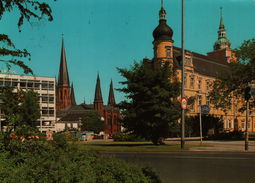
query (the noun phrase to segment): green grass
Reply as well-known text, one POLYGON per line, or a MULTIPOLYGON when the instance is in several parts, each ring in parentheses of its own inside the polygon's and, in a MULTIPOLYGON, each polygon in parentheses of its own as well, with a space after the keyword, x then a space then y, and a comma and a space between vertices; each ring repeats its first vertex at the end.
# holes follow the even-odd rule
MULTIPOLYGON (((83 150, 102 151, 118 151, 129 152, 127 151, 134 152, 147 152, 151 151, 156 152, 178 151, 182 150, 179 144, 172 144, 158 145, 154 145, 150 142, 84 142, 77 142, 79 149, 83 150)), ((203 147, 206 145, 190 145, 186 144, 184 150, 187 150, 192 147, 203 147)))

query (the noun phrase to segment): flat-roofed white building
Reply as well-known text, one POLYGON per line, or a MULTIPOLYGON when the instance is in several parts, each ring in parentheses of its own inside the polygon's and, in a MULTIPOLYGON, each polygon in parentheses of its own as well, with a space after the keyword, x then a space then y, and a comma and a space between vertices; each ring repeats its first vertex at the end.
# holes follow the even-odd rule
POLYGON ((3 86, 12 86, 17 89, 15 89, 14 88, 14 93, 18 89, 27 90, 32 90, 38 93, 39 95, 39 103, 40 107, 41 115, 40 119, 38 119, 38 127, 42 133, 49 129, 55 131, 56 111, 56 79, 52 77, 47 77, 29 76, 25 75, 5 74, 0 74, 0 87, 3 86))

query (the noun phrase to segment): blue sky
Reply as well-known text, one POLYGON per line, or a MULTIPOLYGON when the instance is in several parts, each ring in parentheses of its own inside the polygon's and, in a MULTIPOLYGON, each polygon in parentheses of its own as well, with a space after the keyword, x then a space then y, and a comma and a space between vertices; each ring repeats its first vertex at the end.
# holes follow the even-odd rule
MULTIPOLYGON (((152 58, 153 54, 152 38, 152 33, 154 29, 158 24, 158 12, 160 8, 160 0, 60 0, 56 2, 51 2, 54 18, 54 22, 48 22, 44 20, 35 23, 33 19, 30 24, 26 22, 22 28, 22 32, 18 32, 17 23, 18 19, 15 13, 9 14, 5 14, 0 22, 0 29, 2 33, 7 33, 18 48, 26 48, 32 55, 32 60, 29 65, 37 76, 45 76, 54 77, 58 75, 60 58, 61 40, 61 34, 64 33, 64 39, 70 79, 74 84, 77 103, 82 103, 85 96, 86 103, 93 102, 96 79, 98 71, 101 79, 101 85, 104 103, 107 103, 110 81, 112 78, 115 89, 120 87, 118 82, 124 80, 117 72, 116 67, 127 68, 135 61, 140 61, 145 57, 152 58)), ((186 48, 192 51, 204 54, 211 51, 216 40, 220 17, 220 7, 223 7, 223 16, 228 38, 232 44, 232 48, 236 48, 245 40, 255 37, 255 26, 254 22, 255 14, 255 0, 186 0, 185 3, 186 48)), ((180 47, 181 45, 181 0, 165 0, 164 5, 167 12, 167 22, 174 32, 174 45, 180 47)), ((123 99, 123 95, 115 91, 117 103, 123 99)), ((0 65, 0 69, 4 69, 4 65, 0 65)))

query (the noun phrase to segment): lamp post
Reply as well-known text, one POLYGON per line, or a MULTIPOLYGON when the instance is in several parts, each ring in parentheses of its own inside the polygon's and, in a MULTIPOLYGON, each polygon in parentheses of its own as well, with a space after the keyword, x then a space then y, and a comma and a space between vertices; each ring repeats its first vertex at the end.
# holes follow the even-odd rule
MULTIPOLYGON (((181 82, 182 80, 181 94, 181 98, 185 97, 184 94, 184 72, 185 58, 184 41, 184 0, 182 0, 182 22, 181 20, 182 24, 182 77, 181 82)), ((184 137, 185 139, 185 109, 182 108, 181 126, 181 149, 184 149, 185 142, 184 137)))

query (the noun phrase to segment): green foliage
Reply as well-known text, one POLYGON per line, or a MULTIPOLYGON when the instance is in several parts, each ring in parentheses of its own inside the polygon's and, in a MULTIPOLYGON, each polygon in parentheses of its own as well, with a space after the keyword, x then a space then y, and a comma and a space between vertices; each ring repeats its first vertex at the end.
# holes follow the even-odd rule
POLYGON ((250 40, 244 41, 242 45, 237 49, 235 51, 238 59, 238 63, 230 63, 228 70, 220 74, 213 84, 213 90, 210 92, 211 100, 217 108, 221 108, 226 110, 230 108, 233 98, 241 99, 244 98, 244 91, 247 86, 251 81, 255 80, 255 38, 250 40))
MULTIPOLYGON (((208 132, 210 129, 214 129, 214 132, 215 134, 219 134, 223 129, 223 123, 221 119, 212 115, 202 115, 202 132, 203 136, 208 136, 208 132)), ((199 115, 195 116, 191 116, 186 118, 186 130, 187 136, 200 136, 200 122, 199 115)))
POLYGON ((180 83, 175 80, 168 64, 166 63, 162 65, 149 63, 144 64, 135 62, 133 66, 129 69, 122 69, 118 68, 119 73, 127 80, 120 83, 124 85, 124 87, 118 90, 126 94, 127 100, 121 102, 119 106, 122 110, 122 113, 124 117, 123 122, 123 126, 129 131, 140 137, 152 140, 153 144, 159 144, 164 137, 168 137, 170 132, 171 124, 176 123, 180 116, 179 103, 176 99, 180 93, 180 83))
POLYGON ((38 128, 36 127, 37 121, 40 117, 40 108, 38 102, 38 94, 32 91, 23 92, 25 91, 23 91, 13 92, 13 88, 9 87, 3 87, 2 89, 1 87, 1 92, 0 96, 3 102, 1 109, 4 113, 4 119, 5 117, 4 125, 6 126, 6 130, 4 135, 5 137, 5 143, 9 143, 8 139, 10 135, 15 135, 28 137, 29 136, 38 134, 38 128))
POLYGON ((99 115, 98 111, 90 111, 86 113, 86 118, 85 116, 82 120, 82 123, 81 130, 86 131, 92 131, 97 134, 102 131, 104 131, 106 127, 105 123, 102 121, 101 120, 100 113, 99 115))
MULTIPOLYGON (((20 32, 22 30, 20 29, 24 22, 24 19, 29 22, 30 22, 31 18, 33 18, 40 21, 43 17, 48 17, 48 21, 52 21, 53 19, 52 15, 52 11, 50 7, 47 3, 33 0, 0 0, 0 20, 1 20, 4 14, 12 12, 14 10, 18 10, 19 16, 18 22, 17 25, 20 32)), ((8 70, 10 69, 12 65, 14 65, 18 66, 23 69, 24 73, 33 73, 31 69, 25 64, 23 59, 26 58, 31 59, 31 56, 29 52, 25 49, 17 49, 14 44, 8 36, 8 35, 4 34, 0 34, 0 41, 1 45, 0 50, 0 55, 3 59, 0 60, 0 62, 2 62, 6 64, 8 70)))
POLYGON ((113 140, 119 142, 125 142, 123 141, 132 142, 138 142, 145 141, 145 139, 140 138, 136 136, 137 135, 130 133, 126 133, 121 132, 113 134, 113 140))
POLYGON ((31 139, 23 142, 19 139, 11 139, 11 142, 8 148, 0 149, 0 182, 28 182, 41 183, 45 182, 49 183, 58 182, 71 182, 76 183, 80 182, 87 183, 106 183, 110 182, 115 183, 129 183, 133 182, 148 183, 160 182, 156 174, 149 169, 142 168, 132 164, 126 163, 123 161, 117 160, 111 157, 99 155, 99 154, 87 151, 80 151, 75 145, 67 144, 63 135, 58 134, 53 141, 45 141, 41 139, 31 139))

